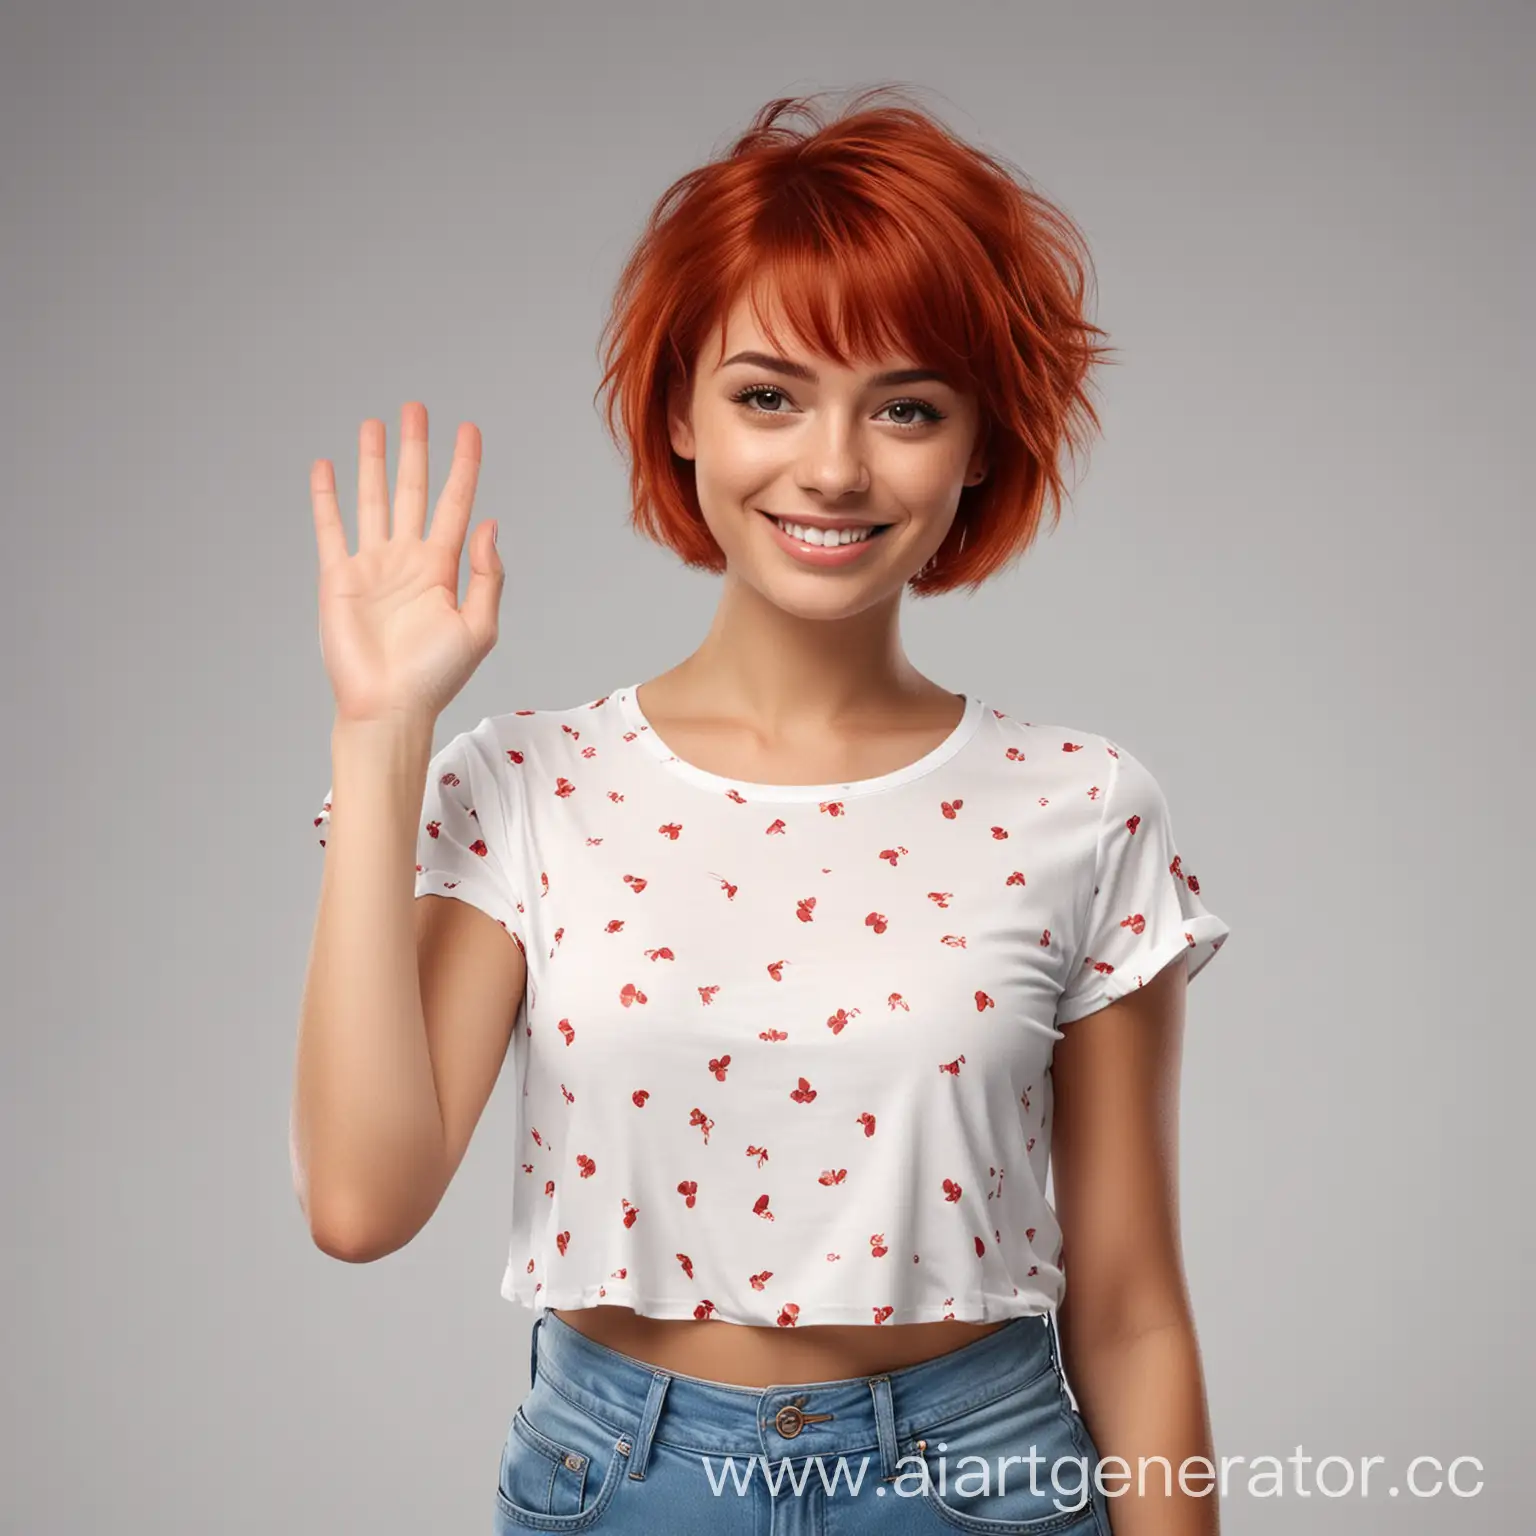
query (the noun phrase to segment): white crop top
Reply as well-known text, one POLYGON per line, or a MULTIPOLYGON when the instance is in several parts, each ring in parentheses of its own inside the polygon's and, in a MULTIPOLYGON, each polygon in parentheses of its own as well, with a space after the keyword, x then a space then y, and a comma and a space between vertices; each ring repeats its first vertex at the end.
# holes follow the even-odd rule
POLYGON ((620 1304, 648 1316, 784 1326, 998 1320, 1055 1309, 1066 1292, 1061 1233, 1045 1197, 1052 1119, 1051 1053, 1065 1026, 1128 993, 1185 951, 1192 979, 1228 936, 1176 851, 1165 799, 1148 769, 1093 732, 1020 722, 970 696, 958 727, 916 763, 848 785, 771 786, 719 777, 674 757, 641 715, 634 685, 573 708, 496 714, 450 740, 432 759, 418 841, 416 892, 467 900, 501 923, 524 953, 529 979, 510 1042, 519 1148, 503 1296, 535 1308, 620 1304))

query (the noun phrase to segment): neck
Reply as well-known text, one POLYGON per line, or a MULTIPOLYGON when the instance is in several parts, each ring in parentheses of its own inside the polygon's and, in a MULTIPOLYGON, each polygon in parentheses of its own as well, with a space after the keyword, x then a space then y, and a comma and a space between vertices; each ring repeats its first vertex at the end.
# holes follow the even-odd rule
POLYGON ((903 652, 900 635, 900 593, 847 617, 825 620, 790 614, 728 574, 709 632, 696 650, 666 676, 686 712, 747 716, 769 731, 846 723, 911 707, 912 703, 949 695, 920 674, 903 652))

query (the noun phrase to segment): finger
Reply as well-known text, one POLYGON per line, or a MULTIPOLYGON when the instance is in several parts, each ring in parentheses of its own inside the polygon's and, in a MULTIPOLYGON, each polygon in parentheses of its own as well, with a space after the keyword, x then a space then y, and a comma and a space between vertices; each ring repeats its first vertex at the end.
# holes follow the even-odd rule
POLYGON ((334 468, 329 460, 315 460, 311 467, 310 486, 319 564, 322 571, 349 558, 346 535, 336 496, 334 468))
POLYGON ((401 444, 399 452, 395 492, 393 530, 396 535, 419 539, 425 526, 428 489, 428 428, 426 407, 418 402, 406 402, 401 411, 401 444))
POLYGON ((490 523, 482 523, 469 543, 471 572, 460 613, 467 626, 484 651, 488 651, 497 638, 499 601, 504 582, 504 569, 494 545, 490 523))
POLYGON ((482 449, 480 432, 474 423, 460 423, 448 479, 434 511, 430 538, 450 552, 456 562, 462 549, 478 484, 482 449))
POLYGON ((386 438, 384 422, 369 418, 362 423, 359 435, 359 469, 358 550, 387 541, 389 514, 387 471, 385 456, 386 438))

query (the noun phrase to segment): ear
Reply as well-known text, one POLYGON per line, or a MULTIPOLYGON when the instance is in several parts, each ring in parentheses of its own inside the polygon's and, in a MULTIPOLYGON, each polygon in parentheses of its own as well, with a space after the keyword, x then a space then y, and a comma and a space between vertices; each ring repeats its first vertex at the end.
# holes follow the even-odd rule
POLYGON ((674 452, 686 459, 694 459, 696 451, 691 419, 691 402, 684 386, 673 384, 669 390, 667 415, 669 438, 674 452))

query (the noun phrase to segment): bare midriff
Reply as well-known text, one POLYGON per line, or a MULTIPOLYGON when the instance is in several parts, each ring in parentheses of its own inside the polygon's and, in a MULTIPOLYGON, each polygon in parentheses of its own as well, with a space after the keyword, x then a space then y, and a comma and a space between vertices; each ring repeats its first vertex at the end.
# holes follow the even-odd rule
POLYGON ((975 1323, 947 1320, 899 1325, 754 1326, 721 1321, 649 1318, 623 1306, 602 1305, 548 1311, 593 1341, 635 1359, 675 1373, 733 1385, 759 1387, 788 1383, 841 1380, 900 1369, 957 1350, 1004 1326, 1007 1322, 975 1323))

